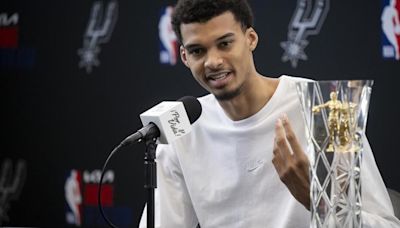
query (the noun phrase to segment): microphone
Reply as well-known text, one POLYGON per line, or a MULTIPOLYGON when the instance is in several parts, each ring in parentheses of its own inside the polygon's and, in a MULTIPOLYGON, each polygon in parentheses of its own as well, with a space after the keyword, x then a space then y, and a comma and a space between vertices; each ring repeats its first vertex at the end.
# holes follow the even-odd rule
POLYGON ((135 133, 129 136, 121 142, 121 147, 131 143, 140 141, 145 138, 158 138, 158 143, 163 144, 167 144, 183 136, 191 131, 191 124, 195 122, 200 117, 202 110, 201 104, 195 97, 189 96, 185 96, 176 101, 164 101, 139 115, 144 127, 139 130, 135 133))

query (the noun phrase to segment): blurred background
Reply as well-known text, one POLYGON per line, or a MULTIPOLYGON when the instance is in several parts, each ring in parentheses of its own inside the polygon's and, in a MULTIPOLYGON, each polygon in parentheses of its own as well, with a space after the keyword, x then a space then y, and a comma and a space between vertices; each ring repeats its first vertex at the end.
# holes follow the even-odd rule
MULTIPOLYGON (((126 1, 118 0, 80 1, 76 0, 40 1, 6 0, 0 2, 0 102, 1 106, 0 133, 0 225, 10 226, 61 227, 103 227, 105 223, 98 212, 96 194, 101 168, 110 151, 125 137, 141 127, 139 114, 163 100, 175 100, 185 95, 201 96, 207 93, 192 78, 190 71, 180 62, 177 43, 170 27, 170 13, 177 1, 126 1)), ((396 171, 400 156, 398 152, 400 105, 400 64, 398 47, 400 43, 400 25, 395 25, 394 12, 400 13, 400 2, 385 0, 364 1, 294 0, 267 1, 249 0, 255 15, 255 28, 259 35, 259 45, 255 52, 255 59, 258 71, 263 75, 277 77, 283 74, 312 78, 317 80, 340 79, 374 79, 368 122, 367 132, 377 163, 387 187, 400 191, 400 172, 396 171)), ((144 145, 128 146, 112 158, 108 166, 102 195, 105 210, 111 220, 121 227, 137 227, 145 201, 143 165, 144 145)))

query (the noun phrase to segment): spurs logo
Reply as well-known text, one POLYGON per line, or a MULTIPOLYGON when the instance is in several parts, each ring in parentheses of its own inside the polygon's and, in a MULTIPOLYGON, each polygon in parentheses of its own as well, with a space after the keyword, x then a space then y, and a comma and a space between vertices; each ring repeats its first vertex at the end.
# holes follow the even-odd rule
POLYGON ((26 173, 26 164, 23 160, 18 161, 14 173, 13 170, 12 163, 10 159, 6 159, 2 164, 0 176, 0 226, 4 222, 8 222, 9 218, 7 213, 10 206, 10 201, 17 200, 22 189, 25 181, 26 173))
POLYGON ((309 42, 306 38, 310 35, 317 35, 319 32, 323 24, 329 10, 329 6, 330 0, 298 0, 296 8, 289 25, 288 32, 288 40, 280 43, 280 45, 285 51, 282 57, 282 62, 290 61, 293 68, 297 68, 298 61, 299 59, 304 60, 308 60, 307 56, 304 51, 309 42))
POLYGON ((84 37, 83 48, 78 50, 78 55, 80 55, 81 59, 79 63, 79 68, 85 68, 87 73, 91 73, 93 66, 99 66, 100 62, 98 58, 98 54, 100 53, 100 49, 99 44, 107 43, 111 37, 114 27, 118 17, 118 1, 113 1, 109 2, 104 14, 103 2, 98 1, 93 4, 90 17, 84 37))

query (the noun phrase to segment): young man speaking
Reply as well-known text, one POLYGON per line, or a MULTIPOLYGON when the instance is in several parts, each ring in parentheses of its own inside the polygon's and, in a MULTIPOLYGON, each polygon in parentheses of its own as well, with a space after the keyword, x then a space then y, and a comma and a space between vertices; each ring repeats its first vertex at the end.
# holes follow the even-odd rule
MULTIPOLYGON (((203 228, 308 228, 310 223, 310 204, 309 161, 303 149, 306 145, 305 128, 301 114, 301 109, 296 93, 295 82, 307 79, 282 76, 276 79, 264 76, 258 73, 254 65, 253 52, 257 46, 258 36, 253 27, 252 12, 246 0, 179 0, 173 14, 172 23, 180 44, 180 55, 183 62, 190 70, 196 81, 211 94, 199 98, 203 109, 202 115, 193 125, 192 132, 169 145, 159 145, 157 153, 158 169, 158 186, 156 198, 156 227, 169 228, 193 228, 199 225, 203 228)), ((394 216, 392 207, 385 187, 374 160, 370 147, 366 141, 362 167, 363 210, 362 215, 364 227, 383 228, 400 227, 399 222, 394 216)), ((141 223, 142 227, 146 224, 144 217, 141 223)))

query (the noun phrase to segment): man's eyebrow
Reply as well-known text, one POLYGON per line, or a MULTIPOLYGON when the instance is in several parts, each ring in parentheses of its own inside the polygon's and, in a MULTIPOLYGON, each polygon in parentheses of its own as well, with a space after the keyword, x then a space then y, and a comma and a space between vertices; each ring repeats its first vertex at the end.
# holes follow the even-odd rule
POLYGON ((183 45, 184 48, 188 50, 195 48, 201 47, 201 45, 197 44, 190 44, 186 45, 183 45))
MULTIPOLYGON (((232 33, 229 33, 225 34, 222 36, 216 39, 216 42, 223 40, 227 38, 233 37, 236 34, 232 33)), ((200 44, 193 43, 195 44, 191 44, 183 45, 184 48, 188 50, 190 49, 202 47, 200 44)))
POLYGON ((233 33, 228 33, 218 38, 217 41, 223 40, 227 38, 233 37, 235 34, 233 33))

